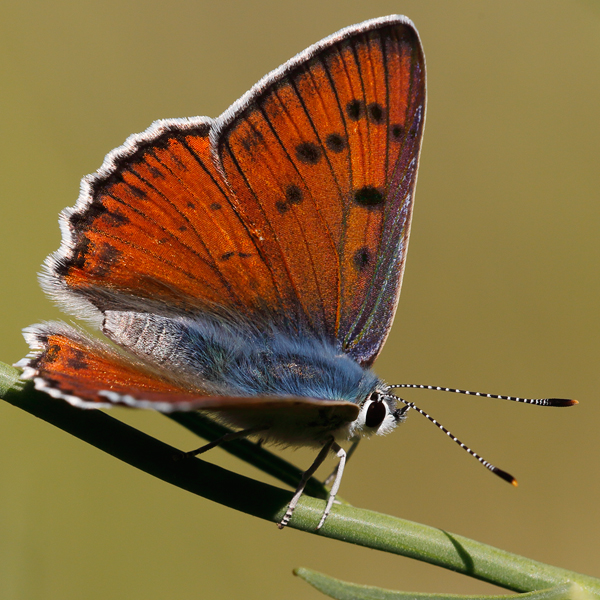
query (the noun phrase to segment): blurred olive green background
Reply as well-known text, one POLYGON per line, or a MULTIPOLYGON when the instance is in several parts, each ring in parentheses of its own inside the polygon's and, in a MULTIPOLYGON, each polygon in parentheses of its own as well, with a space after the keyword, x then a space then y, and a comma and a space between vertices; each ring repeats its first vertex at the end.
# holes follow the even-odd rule
MULTIPOLYGON (((582 1, 292 1, 31 1, 3 3, 0 14, 1 111, 0 361, 15 362, 27 352, 19 330, 28 324, 60 316, 37 287, 36 274, 44 257, 59 246, 58 211, 76 201, 80 177, 97 169, 108 151, 158 118, 219 114, 260 77, 312 43, 346 25, 390 13, 408 14, 420 30, 428 61, 429 105, 410 252, 396 324, 375 370, 388 381, 448 385, 502 394, 577 397, 582 403, 573 409, 549 409, 415 391, 405 393, 481 454, 520 479, 518 490, 495 478, 416 413, 394 435, 364 443, 347 469, 341 493, 353 504, 423 522, 539 560, 600 577, 599 453, 600 393, 599 277, 600 4, 582 1)), ((147 476, 0 401, 0 598, 12 599, 315 599, 321 596, 291 574, 292 567, 307 566, 346 580, 398 589, 435 592, 493 593, 496 588, 437 568, 275 526, 200 499, 147 476)), ((193 437, 157 413, 115 410, 113 414, 183 449, 199 444, 193 437)), ((241 473, 262 476, 217 449, 206 458, 241 473)), ((312 461, 312 453, 283 452, 304 468, 312 461)))

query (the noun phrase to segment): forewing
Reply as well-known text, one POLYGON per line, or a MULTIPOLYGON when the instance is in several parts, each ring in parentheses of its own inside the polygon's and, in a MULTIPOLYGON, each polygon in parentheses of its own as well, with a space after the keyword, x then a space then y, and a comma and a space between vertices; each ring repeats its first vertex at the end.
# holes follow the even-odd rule
POLYGON ((99 321, 106 310, 133 310, 175 314, 211 311, 285 325, 289 331, 328 339, 365 366, 377 356, 391 325, 399 293, 407 247, 425 105, 424 60, 417 33, 409 20, 402 17, 385 17, 348 28, 314 45, 266 77, 216 121, 205 118, 160 121, 109 154, 99 172, 84 179, 78 203, 61 214, 62 246, 46 262, 42 278, 44 289, 70 312, 99 321))
POLYGON ((221 308, 228 312, 279 314, 284 310, 271 272, 262 259, 259 249, 233 205, 227 185, 214 165, 208 136, 212 121, 204 118, 158 121, 145 133, 129 137, 125 145, 109 154, 102 168, 94 175, 84 178, 78 205, 61 213, 62 247, 47 259, 42 277, 43 288, 69 311, 81 316, 93 316, 110 309, 145 309, 157 312, 191 312, 221 308))
POLYGON ((294 296, 285 300, 295 307, 312 332, 335 341, 342 350, 368 366, 378 354, 390 328, 398 300, 406 254, 425 111, 425 65, 418 35, 411 22, 402 17, 386 17, 348 28, 316 44, 266 77, 217 121, 213 134, 218 156, 237 210, 248 229, 254 233, 267 266, 280 286, 294 296))

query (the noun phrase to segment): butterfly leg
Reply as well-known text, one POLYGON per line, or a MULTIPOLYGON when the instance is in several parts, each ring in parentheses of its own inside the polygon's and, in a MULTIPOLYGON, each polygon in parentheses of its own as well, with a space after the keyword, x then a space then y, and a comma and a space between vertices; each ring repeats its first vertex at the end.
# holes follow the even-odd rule
POLYGON ((199 455, 225 442, 244 437, 246 437, 264 430, 264 428, 255 428, 257 427, 244 430, 236 431, 232 431, 214 440, 195 450, 184 453, 187 457, 191 457, 199 455))
MULTIPOLYGON (((355 451, 361 438, 360 437, 352 438, 350 447, 346 453, 346 462, 348 461, 355 451)), ((323 485, 327 486, 331 485, 338 471, 338 467, 336 466, 329 476, 324 480, 323 485)))
POLYGON ((347 459, 347 455, 346 451, 334 442, 331 447, 336 452, 336 456, 340 459, 336 472, 335 479, 331 488, 330 493, 325 510, 317 527, 317 530, 322 527, 331 509, 340 486, 345 465, 347 459))
POLYGON ((303 492, 307 482, 314 473, 323 462, 330 450, 334 445, 337 446, 337 445, 332 437, 324 446, 319 453, 311 466, 304 472, 293 497, 288 506, 287 511, 278 526, 281 530, 288 524, 292 516, 294 510, 303 492))

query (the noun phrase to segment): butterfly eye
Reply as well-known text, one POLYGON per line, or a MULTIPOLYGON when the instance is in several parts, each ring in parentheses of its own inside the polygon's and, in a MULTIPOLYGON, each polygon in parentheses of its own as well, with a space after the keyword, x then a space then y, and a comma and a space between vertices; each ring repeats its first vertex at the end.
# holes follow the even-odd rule
POLYGON ((378 394, 373 394, 371 397, 372 400, 367 409, 365 420, 365 426, 372 428, 378 428, 383 422, 387 414, 387 408, 385 403, 380 399, 378 394))

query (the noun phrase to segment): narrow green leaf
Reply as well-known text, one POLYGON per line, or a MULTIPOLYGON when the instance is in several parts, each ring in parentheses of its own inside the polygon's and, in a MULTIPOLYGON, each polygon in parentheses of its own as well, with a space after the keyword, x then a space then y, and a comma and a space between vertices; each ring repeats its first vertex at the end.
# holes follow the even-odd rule
POLYGON ((324 594, 338 600, 592 600, 594 596, 584 590, 577 584, 567 583, 548 589, 520 594, 494 595, 467 595, 419 593, 398 591, 346 582, 326 575, 313 570, 302 567, 294 570, 294 574, 302 579, 324 594))

